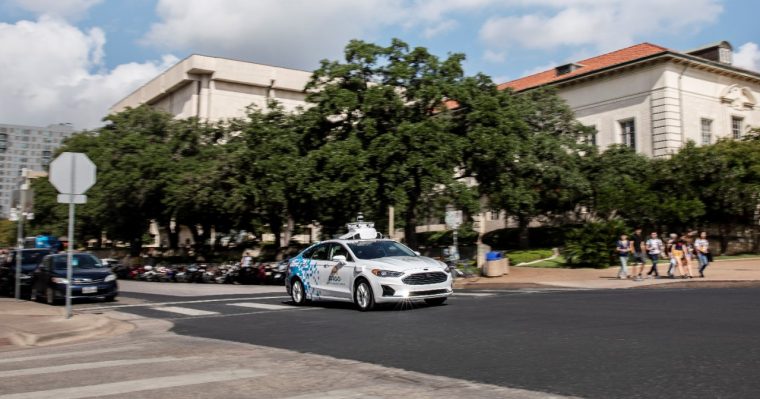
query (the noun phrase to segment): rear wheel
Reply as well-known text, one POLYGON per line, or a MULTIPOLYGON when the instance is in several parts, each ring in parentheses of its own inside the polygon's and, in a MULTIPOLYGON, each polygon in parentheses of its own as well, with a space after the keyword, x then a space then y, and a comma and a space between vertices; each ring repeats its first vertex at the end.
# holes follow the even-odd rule
POLYGON ((425 299, 425 303, 431 306, 439 306, 445 303, 447 299, 446 297, 441 297, 443 298, 435 298, 425 299))
POLYGON ((60 300, 56 299, 55 295, 55 291, 51 288, 47 288, 46 291, 46 300, 47 304, 52 305, 56 305, 60 303, 60 300))
POLYGON ((296 279, 292 282, 291 291, 291 297, 295 305, 300 306, 306 304, 306 298, 304 286, 300 279, 296 279))
POLYGON ((368 311, 372 309, 375 304, 373 292, 371 287, 366 280, 363 279, 358 282, 354 291, 354 302, 357 306, 360 311, 368 311))
POLYGON ((116 295, 109 295, 104 298, 106 302, 114 302, 116 298, 116 295))

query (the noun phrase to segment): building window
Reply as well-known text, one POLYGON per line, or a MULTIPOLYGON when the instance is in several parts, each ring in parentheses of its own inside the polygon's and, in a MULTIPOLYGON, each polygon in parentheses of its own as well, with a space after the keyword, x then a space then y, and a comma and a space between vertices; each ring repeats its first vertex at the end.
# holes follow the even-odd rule
POLYGON ((635 124, 633 119, 619 121, 620 125, 623 145, 636 150, 635 124))
POLYGON ((7 143, 8 135, 5 133, 0 133, 0 152, 5 152, 7 149, 7 143))
POLYGON ((742 137, 743 123, 743 118, 734 116, 732 116, 731 121, 732 125, 731 123, 732 137, 735 139, 739 139, 742 137))
POLYGON ((47 165, 50 163, 51 153, 50 151, 43 151, 42 154, 42 164, 46 166, 47 165))
POLYGON ((500 211, 498 211, 492 210, 490 213, 490 220, 494 221, 499 220, 500 216, 500 211))
POLYGON ((712 119, 702 118, 701 121, 701 136, 703 145, 707 145, 711 144, 712 138, 712 119))

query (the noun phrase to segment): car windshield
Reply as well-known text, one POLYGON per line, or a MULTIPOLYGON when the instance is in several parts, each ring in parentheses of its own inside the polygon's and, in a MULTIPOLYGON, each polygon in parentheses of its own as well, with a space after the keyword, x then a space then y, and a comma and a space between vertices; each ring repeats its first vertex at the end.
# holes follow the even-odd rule
POLYGON ((360 241, 348 243, 348 246, 358 259, 374 259, 386 257, 413 256, 417 256, 415 253, 405 246, 393 241, 360 241))
MULTIPOLYGON (((74 269, 105 269, 102 263, 96 258, 90 255, 75 254, 72 259, 72 265, 74 269)), ((53 258, 53 265, 55 269, 67 269, 67 256, 57 256, 53 258)))
POLYGON ((38 251, 21 251, 21 260, 22 264, 38 264, 42 259, 46 255, 50 253, 50 251, 44 250, 38 251))

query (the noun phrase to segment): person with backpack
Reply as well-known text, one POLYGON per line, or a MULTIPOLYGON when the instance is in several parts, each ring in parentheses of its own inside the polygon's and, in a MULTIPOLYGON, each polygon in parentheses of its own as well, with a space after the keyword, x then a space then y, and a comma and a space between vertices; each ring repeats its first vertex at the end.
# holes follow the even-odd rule
POLYGON ((618 274, 618 279, 624 279, 628 278, 627 264, 630 253, 631 247, 631 242, 626 234, 622 234, 616 244, 616 251, 619 257, 621 265, 621 268, 618 274))
POLYGON ((658 239, 658 235, 656 232, 652 232, 649 239, 646 242, 646 246, 647 252, 652 263, 651 268, 647 274, 647 276, 654 275, 655 279, 659 277, 659 273, 657 269, 658 260, 663 251, 664 247, 662 240, 658 239))
POLYGON ((667 274, 669 278, 674 278, 674 269, 677 265, 677 261, 673 255, 673 248, 677 240, 677 234, 671 233, 665 247, 665 253, 669 260, 669 266, 667 274))

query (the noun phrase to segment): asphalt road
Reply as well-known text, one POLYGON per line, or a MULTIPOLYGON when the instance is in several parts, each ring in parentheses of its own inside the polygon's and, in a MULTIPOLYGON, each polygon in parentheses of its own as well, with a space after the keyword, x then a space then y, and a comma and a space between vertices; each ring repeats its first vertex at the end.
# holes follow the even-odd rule
POLYGON ((592 398, 755 398, 760 396, 760 347, 757 341, 760 330, 760 289, 754 288, 726 289, 677 289, 584 291, 506 290, 452 297, 446 306, 434 307, 408 305, 361 313, 344 304, 318 304, 305 308, 291 307, 286 298, 273 294, 214 296, 193 299, 168 296, 126 293, 135 304, 121 300, 119 310, 150 317, 171 319, 175 324, 174 331, 180 334, 242 342, 354 360, 419 372, 514 388, 592 398))

